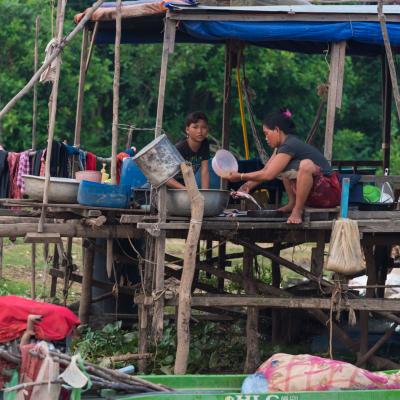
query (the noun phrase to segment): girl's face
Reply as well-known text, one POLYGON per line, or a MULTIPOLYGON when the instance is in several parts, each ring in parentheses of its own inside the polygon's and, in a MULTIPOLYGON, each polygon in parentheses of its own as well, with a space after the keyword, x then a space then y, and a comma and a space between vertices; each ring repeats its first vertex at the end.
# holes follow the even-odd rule
POLYGON ((208 135, 208 126, 207 122, 201 119, 196 122, 191 123, 190 125, 186 127, 186 132, 190 140, 200 143, 206 139, 208 135))
POLYGON ((265 135, 267 143, 271 148, 275 148, 279 146, 280 144, 280 132, 281 132, 279 128, 270 129, 270 128, 264 125, 263 126, 263 131, 265 135))

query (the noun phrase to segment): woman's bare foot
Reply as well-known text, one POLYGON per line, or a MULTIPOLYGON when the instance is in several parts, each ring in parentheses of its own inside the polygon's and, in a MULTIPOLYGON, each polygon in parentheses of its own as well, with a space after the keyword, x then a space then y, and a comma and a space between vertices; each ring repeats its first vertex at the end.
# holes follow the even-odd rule
POLYGON ((279 212, 284 213, 288 213, 292 212, 293 208, 294 208, 294 204, 291 204, 289 203, 284 206, 276 210, 279 212))
POLYGON ((301 224, 302 222, 302 210, 299 210, 293 209, 292 212, 287 221, 288 224, 301 224))

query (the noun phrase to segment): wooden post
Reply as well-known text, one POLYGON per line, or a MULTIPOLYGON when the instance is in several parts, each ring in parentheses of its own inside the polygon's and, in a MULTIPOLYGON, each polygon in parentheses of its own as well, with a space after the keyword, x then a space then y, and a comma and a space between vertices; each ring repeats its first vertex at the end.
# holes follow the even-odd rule
POLYGON ((85 67, 86 72, 88 70, 93 52, 94 44, 97 34, 99 23, 100 22, 96 21, 92 32, 90 44, 87 57, 87 61, 85 67))
MULTIPOLYGON (((45 217, 46 209, 48 202, 48 196, 50 180, 50 165, 56 118, 59 81, 61 68, 61 54, 56 59, 56 67, 54 80, 52 90, 50 97, 51 111, 50 109, 49 127, 47 148, 46 152, 45 171, 45 178, 43 194, 43 203, 41 217, 38 226, 38 232, 43 232, 43 228, 45 217)), ((57 41, 60 45, 63 37, 63 31, 64 19, 66 4, 66 0, 59 0, 57 19, 57 41)))
MULTIPOLYGON (((259 311, 257 307, 247 307, 246 332, 246 358, 244 368, 244 374, 253 373, 260 364, 259 339, 258 329, 259 311)), ((243 266, 244 286, 246 294, 255 294, 256 291, 251 281, 254 277, 253 264, 254 266, 254 253, 250 250, 244 247, 243 250, 243 266)))
POLYGON ((20 99, 25 96, 39 79, 42 72, 46 70, 49 65, 58 57, 60 53, 63 49, 73 38, 76 34, 80 32, 96 10, 98 9, 105 0, 98 0, 90 9, 90 10, 82 19, 79 23, 63 40, 57 47, 49 58, 36 72, 30 80, 21 91, 16 94, 6 105, 0 112, 0 121, 7 112, 11 110, 18 101, 20 99))
MULTIPOLYGON (((32 150, 36 150, 36 136, 37 114, 37 81, 33 88, 33 104, 32 127, 32 150)), ((35 73, 38 67, 38 40, 40 25, 40 16, 37 16, 35 26, 35 34, 34 57, 34 67, 33 72, 35 73)))
POLYGON ((385 15, 383 13, 383 0, 378 0, 378 6, 377 8, 380 25, 386 53, 387 59, 390 75, 392 85, 393 95, 399 120, 400 120, 400 95, 399 88, 397 82, 396 68, 393 57, 390 41, 388 34, 385 15))
POLYGON ((196 252, 201 230, 204 208, 204 199, 197 187, 192 167, 182 162, 181 168, 185 185, 187 189, 191 206, 191 217, 189 230, 185 246, 184 261, 179 291, 179 299, 177 329, 177 347, 175 364, 174 369, 174 374, 185 374, 187 369, 187 362, 189 353, 190 339, 189 325, 191 314, 191 290, 196 264, 196 252))
MULTIPOLYGON (((212 257, 212 253, 213 241, 211 240, 206 240, 206 254, 205 252, 206 257, 206 261, 208 266, 210 266, 211 261, 212 257)), ((206 273, 206 277, 207 279, 211 278, 211 274, 210 273, 206 273)))
POLYGON ((34 299, 36 298, 36 244, 34 243, 32 243, 31 252, 31 298, 34 299))
MULTIPOLYGON (((153 337, 156 341, 162 336, 163 328, 164 297, 162 292, 164 288, 165 250, 165 240, 166 238, 165 231, 161 231, 160 235, 156 238, 155 249, 156 270, 155 273, 154 290, 158 293, 157 300, 154 305, 154 311, 152 325, 152 333, 153 337)), ((160 75, 157 110, 155 133, 155 137, 161 136, 162 128, 167 71, 169 55, 173 52, 174 48, 176 27, 175 22, 168 18, 168 12, 165 22, 165 26, 160 75)), ((162 185, 159 190, 158 195, 158 220, 160 224, 166 221, 166 186, 162 185)))
POLYGON ((118 135, 119 113, 119 94, 120 72, 120 52, 121 30, 121 18, 122 0, 117 0, 116 9, 117 9, 116 18, 115 52, 114 69, 113 97, 113 109, 112 132, 112 140, 111 163, 111 183, 116 185, 117 181, 117 158, 118 135))
MULTIPOLYGON (((281 311, 279 310, 273 309, 271 310, 272 320, 272 334, 271 340, 274 345, 280 342, 280 319, 281 311)), ((279 264, 275 261, 271 261, 272 279, 272 286, 280 289, 281 277, 281 273, 279 264)), ((280 243, 274 241, 272 252, 279 256, 280 254, 280 243)))
POLYGON ((79 307, 79 318, 82 325, 85 325, 89 323, 90 310, 90 306, 92 298, 92 280, 93 274, 94 250, 94 246, 88 245, 90 246, 82 246, 83 256, 83 264, 81 294, 80 302, 79 307))
POLYGON ((390 168, 390 159, 391 125, 392 96, 392 86, 390 78, 390 73, 387 59, 384 55, 382 58, 382 126, 382 140, 383 162, 382 166, 384 171, 390 168))
POLYGON ((84 87, 87 73, 86 66, 88 55, 88 40, 89 32, 87 27, 85 27, 82 33, 82 40, 81 51, 80 66, 79 79, 77 99, 76 118, 75 125, 74 142, 74 146, 80 147, 81 141, 81 132, 82 116, 84 97, 84 87))
POLYGON ((130 149, 132 145, 132 139, 133 131, 134 127, 131 125, 130 124, 127 136, 126 149, 130 149))
MULTIPOLYGON (((106 256, 106 270, 108 278, 111 278, 113 273, 113 265, 114 261, 113 256, 113 239, 107 239, 106 256)), ((115 281, 117 278, 115 275, 114 277, 115 281)))
MULTIPOLYGON (((59 263, 60 256, 59 255, 57 245, 55 244, 54 246, 54 250, 52 264, 53 269, 58 269, 60 268, 59 263)), ((57 277, 54 275, 53 274, 51 281, 50 293, 50 297, 52 298, 56 296, 57 282, 57 277)))
MULTIPOLYGON (((230 124, 231 118, 231 96, 232 66, 233 60, 232 51, 231 47, 232 47, 231 41, 228 41, 225 46, 224 88, 223 93, 223 99, 222 122, 222 149, 229 149, 230 124)), ((221 179, 221 189, 227 189, 227 184, 226 180, 221 179)))
POLYGON ((335 112, 337 107, 339 108, 341 104, 341 97, 343 84, 344 62, 346 42, 343 41, 332 44, 330 65, 329 82, 329 87, 327 103, 327 111, 326 124, 325 137, 324 154, 328 161, 332 161, 333 138, 335 117, 335 112))
MULTIPOLYGON (((221 243, 221 240, 218 249, 218 268, 222 271, 226 270, 225 269, 226 257, 226 243, 221 243)), ((224 279, 222 278, 218 278, 217 287, 219 291, 223 292, 224 290, 224 279)))

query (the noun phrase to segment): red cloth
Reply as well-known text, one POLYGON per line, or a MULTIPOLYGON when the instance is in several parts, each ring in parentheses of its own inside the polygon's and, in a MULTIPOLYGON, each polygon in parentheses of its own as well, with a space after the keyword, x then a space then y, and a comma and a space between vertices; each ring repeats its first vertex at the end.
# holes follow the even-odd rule
MULTIPOLYGON (((306 206, 318 208, 326 208, 335 207, 340 204, 341 196, 341 187, 336 172, 334 172, 329 176, 325 176, 320 172, 314 176, 314 179, 312 188, 306 202, 306 206)), ((295 193, 296 193, 296 180, 291 180, 292 186, 295 193)))
POLYGON ((21 199, 22 197, 21 191, 17 184, 17 180, 19 165, 20 153, 10 152, 9 151, 7 158, 8 163, 9 167, 10 182, 10 186, 9 197, 15 199, 21 199))
POLYGON ((62 339, 69 335, 72 331, 80 322, 77 316, 71 311, 68 308, 52 304, 30 300, 16 296, 0 296, 0 343, 5 343, 20 337, 27 328, 27 318, 29 314, 42 315, 43 319, 35 324, 35 334, 36 338, 49 341, 62 339))
POLYGON ((120 182, 120 178, 123 161, 125 158, 130 157, 127 153, 123 152, 121 152, 117 154, 117 165, 116 170, 117 168, 116 175, 116 179, 118 185, 120 182))
POLYGON ((86 155, 86 170, 96 170, 96 162, 97 160, 96 155, 90 152, 87 152, 86 155))

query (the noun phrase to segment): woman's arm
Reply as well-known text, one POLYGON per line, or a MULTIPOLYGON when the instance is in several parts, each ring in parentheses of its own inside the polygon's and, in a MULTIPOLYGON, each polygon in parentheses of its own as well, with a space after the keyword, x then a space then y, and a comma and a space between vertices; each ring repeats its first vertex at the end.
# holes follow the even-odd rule
POLYGON ((185 189, 185 186, 180 183, 174 179, 172 178, 166 182, 166 184, 169 188, 176 189, 185 189))
POLYGON ((209 189, 210 185, 210 176, 208 166, 208 160, 205 160, 201 161, 201 168, 200 172, 201 176, 201 188, 204 189, 209 189))
POLYGON ((283 153, 278 153, 273 158, 271 157, 270 161, 266 164, 264 168, 258 171, 247 173, 239 173, 237 172, 227 175, 226 179, 236 182, 241 180, 252 181, 258 183, 274 179, 283 171, 288 164, 292 157, 290 155, 283 153))

